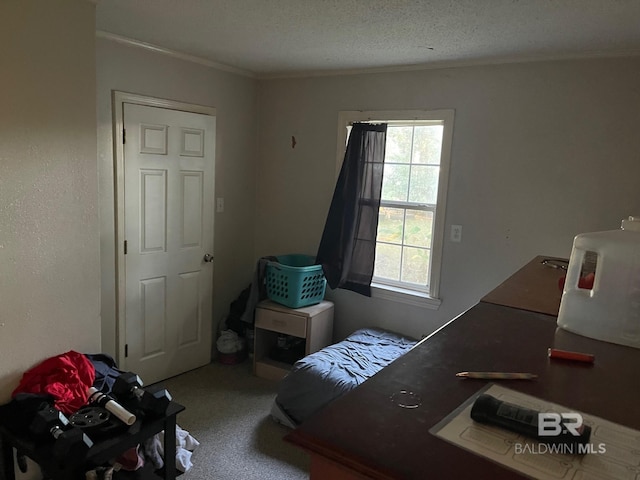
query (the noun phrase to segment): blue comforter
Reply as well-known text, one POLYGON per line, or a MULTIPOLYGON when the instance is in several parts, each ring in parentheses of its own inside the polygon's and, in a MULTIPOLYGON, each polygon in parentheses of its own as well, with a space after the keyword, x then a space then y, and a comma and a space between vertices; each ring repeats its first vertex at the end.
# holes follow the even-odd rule
POLYGON ((343 394, 357 386, 413 347, 416 341, 391 332, 370 328, 365 328, 355 332, 344 340, 305 357, 295 363, 292 369, 281 382, 276 399, 278 406, 296 423, 300 423, 315 412, 343 394))

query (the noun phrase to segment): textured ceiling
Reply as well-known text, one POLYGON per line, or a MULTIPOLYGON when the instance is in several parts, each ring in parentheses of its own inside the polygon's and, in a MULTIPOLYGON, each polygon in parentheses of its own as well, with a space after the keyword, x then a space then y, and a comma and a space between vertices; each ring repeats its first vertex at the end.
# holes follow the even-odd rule
POLYGON ((640 54, 640 0, 97 0, 97 30, 106 32, 246 71, 261 77, 342 70, 406 68, 428 66, 609 55, 640 54))

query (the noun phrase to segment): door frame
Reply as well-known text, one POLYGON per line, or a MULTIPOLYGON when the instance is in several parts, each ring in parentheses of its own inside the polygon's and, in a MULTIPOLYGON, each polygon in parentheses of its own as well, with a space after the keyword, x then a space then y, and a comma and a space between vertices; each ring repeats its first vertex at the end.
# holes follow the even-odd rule
POLYGON ((124 103, 209 115, 216 118, 216 108, 212 107, 153 97, 121 91, 113 90, 112 95, 113 129, 114 169, 114 204, 115 227, 115 257, 116 261, 115 270, 115 303, 116 323, 115 327, 116 361, 118 365, 125 366, 126 327, 125 320, 126 276, 124 247, 125 233, 124 209, 125 205, 124 184, 124 103))

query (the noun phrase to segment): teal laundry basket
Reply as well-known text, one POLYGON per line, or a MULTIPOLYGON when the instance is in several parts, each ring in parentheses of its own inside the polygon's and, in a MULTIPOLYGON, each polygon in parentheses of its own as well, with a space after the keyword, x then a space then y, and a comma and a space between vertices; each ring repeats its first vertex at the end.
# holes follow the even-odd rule
POLYGON ((320 303, 324 298, 326 287, 326 280, 321 265, 314 264, 316 258, 310 255, 294 254, 277 256, 277 262, 269 262, 265 269, 265 282, 268 299, 291 308, 299 308, 320 303))

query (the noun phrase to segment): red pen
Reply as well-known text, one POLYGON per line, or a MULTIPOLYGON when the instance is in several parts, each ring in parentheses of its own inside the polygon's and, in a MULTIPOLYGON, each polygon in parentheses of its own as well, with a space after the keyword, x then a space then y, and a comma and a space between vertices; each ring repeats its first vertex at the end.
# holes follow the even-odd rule
POLYGON ((568 351, 551 348, 548 348, 548 354, 549 358, 569 360, 587 363, 594 363, 596 357, 592 354, 568 351))

